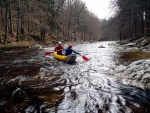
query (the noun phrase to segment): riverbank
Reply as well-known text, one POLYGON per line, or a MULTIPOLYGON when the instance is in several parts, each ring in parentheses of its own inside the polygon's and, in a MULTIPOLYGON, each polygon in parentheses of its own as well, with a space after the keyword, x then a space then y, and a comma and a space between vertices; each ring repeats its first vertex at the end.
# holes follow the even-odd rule
POLYGON ((33 43, 26 41, 22 41, 24 42, 14 42, 7 44, 0 44, 0 50, 4 50, 13 49, 26 48, 32 47, 31 46, 33 43))
MULTIPOLYGON (((124 65, 119 65, 119 66, 115 68, 115 76, 117 76, 122 83, 128 85, 133 86, 144 89, 150 89, 150 58, 146 59, 144 59, 135 61, 126 66, 124 65)), ((118 50, 125 51, 141 51, 145 52, 149 54, 150 52, 150 45, 148 41, 147 43, 145 38, 140 38, 142 39, 131 41, 133 42, 125 43, 120 43, 119 41, 118 50)))
POLYGON ((17 49, 28 48, 39 47, 39 48, 45 45, 45 43, 39 40, 38 37, 26 35, 25 35, 21 37, 20 37, 19 41, 16 41, 15 35, 14 37, 8 37, 7 42, 7 44, 4 43, 4 40, 1 40, 0 46, 0 50, 3 51, 13 49, 17 49))
MULTIPOLYGON (((41 42, 29 41, 21 41, 17 42, 13 42, 6 44, 0 43, 0 53, 1 53, 6 50, 15 49, 30 48, 40 48, 49 47, 53 47, 54 46, 55 47, 58 43, 58 41, 53 41, 48 44, 44 43, 40 41, 41 42)), ((68 44, 72 43, 70 44, 86 43, 93 43, 91 42, 74 42, 71 41, 67 42, 62 42, 65 47, 69 46, 68 45, 68 44)))

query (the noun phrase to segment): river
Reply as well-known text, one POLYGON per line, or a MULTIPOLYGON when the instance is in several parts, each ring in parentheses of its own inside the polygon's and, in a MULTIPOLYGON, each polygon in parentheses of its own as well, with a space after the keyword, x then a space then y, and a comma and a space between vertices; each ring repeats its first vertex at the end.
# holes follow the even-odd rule
MULTIPOLYGON (((73 113, 150 113, 150 91, 137 88, 121 84, 118 79, 114 75, 114 69, 119 65, 127 65, 133 61, 143 59, 150 58, 149 54, 141 52, 135 52, 119 51, 117 48, 116 42, 96 42, 98 43, 86 44, 79 44, 74 46, 73 49, 79 52, 90 59, 89 61, 85 61, 81 56, 77 56, 76 62, 72 64, 68 64, 64 62, 58 61, 54 59, 52 54, 46 58, 44 54, 45 49, 34 49, 12 50, 6 51, 1 54, 0 61, 0 99, 0 113, 16 113, 20 112, 31 113, 35 112, 40 113, 68 113, 66 112, 73 113)), ((54 49, 50 47, 48 50, 52 51, 54 49)))

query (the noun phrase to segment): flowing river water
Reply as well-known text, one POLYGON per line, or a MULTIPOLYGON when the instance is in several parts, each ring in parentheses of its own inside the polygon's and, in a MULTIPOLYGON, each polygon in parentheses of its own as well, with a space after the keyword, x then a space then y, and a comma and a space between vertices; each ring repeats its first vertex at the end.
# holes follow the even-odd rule
MULTIPOLYGON (((99 43, 87 44, 82 44, 76 45, 72 47, 86 57, 90 58, 90 60, 86 62, 81 56, 77 56, 76 62, 72 64, 68 64, 54 59, 52 53, 49 57, 45 57, 44 50, 40 49, 34 49, 12 50, 6 51, 0 54, 0 108, 0 113, 58 113, 123 113, 150 113, 150 90, 144 90, 134 87, 124 85, 120 83, 118 79, 114 75, 114 69, 119 65, 127 65, 133 61, 137 60, 142 59, 150 58, 150 55, 146 53, 138 51, 134 52, 119 51, 116 46, 116 42, 97 42, 99 43), (103 45, 104 48, 99 46, 103 45)), ((54 48, 49 48, 47 49, 51 50, 54 48)))

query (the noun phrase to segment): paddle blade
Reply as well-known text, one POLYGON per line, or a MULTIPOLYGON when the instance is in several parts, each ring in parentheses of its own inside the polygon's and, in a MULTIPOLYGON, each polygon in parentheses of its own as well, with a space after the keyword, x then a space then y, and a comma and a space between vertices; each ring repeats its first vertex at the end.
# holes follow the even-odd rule
POLYGON ((50 55, 52 53, 50 52, 45 52, 45 56, 50 55))
POLYGON ((82 57, 85 61, 89 61, 89 59, 87 57, 83 56, 82 57))

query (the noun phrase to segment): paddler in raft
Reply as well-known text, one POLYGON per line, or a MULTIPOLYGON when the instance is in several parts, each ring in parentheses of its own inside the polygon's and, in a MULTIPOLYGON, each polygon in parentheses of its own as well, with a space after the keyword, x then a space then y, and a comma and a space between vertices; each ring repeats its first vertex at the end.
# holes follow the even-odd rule
POLYGON ((76 52, 77 51, 72 50, 72 44, 69 44, 67 48, 65 50, 65 56, 70 55, 73 51, 73 53, 80 54, 76 52))
POLYGON ((89 61, 89 59, 85 56, 83 56, 79 53, 73 50, 72 49, 72 44, 68 44, 70 45, 66 48, 68 49, 65 49, 65 56, 70 55, 72 52, 81 56, 82 56, 82 57, 85 61, 89 61))
POLYGON ((64 52, 64 47, 63 47, 61 42, 59 41, 57 46, 55 47, 54 51, 57 52, 58 55, 62 55, 63 50, 64 52))
MULTIPOLYGON (((54 51, 57 52, 58 55, 63 55, 64 48, 62 45, 63 44, 59 41, 57 46, 55 47, 54 51)), ((67 48, 65 50, 65 54, 64 55, 67 56, 71 54, 72 53, 74 53, 79 54, 79 53, 73 50, 72 49, 72 44, 69 44, 67 48)))

